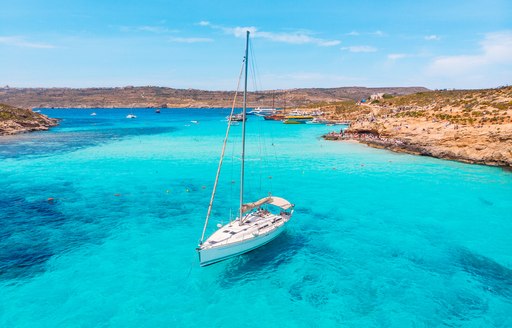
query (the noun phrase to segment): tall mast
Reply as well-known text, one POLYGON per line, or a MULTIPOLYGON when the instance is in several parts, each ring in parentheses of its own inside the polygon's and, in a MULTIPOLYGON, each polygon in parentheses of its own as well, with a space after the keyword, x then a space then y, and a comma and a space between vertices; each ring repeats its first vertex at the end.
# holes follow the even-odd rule
POLYGON ((251 32, 247 31, 246 39, 245 60, 245 73, 244 90, 243 101, 242 124, 242 141, 241 164, 240 189, 240 198, 239 221, 240 225, 242 224, 243 212, 243 206, 244 184, 244 170, 245 148, 245 141, 246 119, 247 92, 248 68, 248 58, 249 36, 251 32))

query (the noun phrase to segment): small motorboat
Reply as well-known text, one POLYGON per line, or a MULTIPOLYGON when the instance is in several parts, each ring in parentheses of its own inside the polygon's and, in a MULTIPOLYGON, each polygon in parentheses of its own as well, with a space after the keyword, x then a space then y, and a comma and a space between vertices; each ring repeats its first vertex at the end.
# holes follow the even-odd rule
POLYGON ((94 116, 98 115, 94 112, 90 114, 90 116, 94 116))
MULTIPOLYGON (((233 114, 231 117, 229 116, 226 117, 227 120, 233 122, 242 122, 244 119, 244 118, 243 114, 233 114)), ((247 120, 247 115, 245 118, 245 121, 247 120)))
POLYGON ((135 119, 137 116, 133 114, 128 114, 126 117, 126 118, 131 119, 135 119))
POLYGON ((156 109, 155 112, 155 113, 159 113, 157 114, 161 113, 160 109, 156 109))
POLYGON ((189 121, 194 124, 198 124, 200 123, 196 120, 191 120, 193 121, 189 121))

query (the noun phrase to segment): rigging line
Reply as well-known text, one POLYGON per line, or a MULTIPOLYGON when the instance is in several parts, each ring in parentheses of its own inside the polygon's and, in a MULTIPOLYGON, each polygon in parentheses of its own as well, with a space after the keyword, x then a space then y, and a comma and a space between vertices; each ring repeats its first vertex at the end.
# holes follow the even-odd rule
MULTIPOLYGON (((254 84, 258 87, 256 90, 262 90, 262 85, 261 81, 258 67, 257 63, 257 59, 254 52, 254 47, 251 46, 250 51, 251 51, 251 62, 253 73, 253 79, 255 80, 254 84)), ((251 40, 251 41, 251 45, 255 41, 251 40)))
POLYGON ((246 57, 245 56, 242 62, 242 67, 240 71, 239 77, 232 105, 228 123, 222 149, 218 167, 217 170, 214 186, 209 204, 205 222, 200 240, 200 244, 202 244, 204 240, 204 237, 208 223, 212 208, 219 179, 222 165, 225 151, 230 129, 234 110, 239 90, 243 72, 246 61, 246 57))
MULTIPOLYGON (((264 172, 268 181, 269 179, 270 190, 272 193, 272 183, 270 175, 270 167, 268 159, 267 138, 266 134, 262 132, 261 123, 259 126, 259 132, 260 158, 260 191, 262 187, 262 175, 264 172), (262 165, 264 169, 261 169, 262 165)), ((258 61, 254 52, 254 47, 250 47, 251 55, 251 67, 253 71, 253 76, 255 80, 254 84, 259 85, 259 90, 263 90, 261 79, 259 72, 258 61)), ((252 39, 250 43, 254 42, 252 39)), ((263 93, 264 96, 267 93, 263 93)))
POLYGON ((261 131, 261 124, 258 124, 259 129, 258 134, 258 143, 259 161, 258 159, 259 165, 259 190, 261 194, 262 188, 262 175, 263 167, 262 155, 263 157, 262 150, 261 131))
MULTIPOLYGON (((261 194, 263 187, 263 181, 262 176, 266 168, 265 165, 265 160, 263 156, 262 143, 264 147, 264 139, 262 142, 262 130, 261 121, 257 123, 258 129, 258 148, 259 156, 258 160, 259 172, 259 190, 261 194)), ((249 49, 251 53, 250 60, 250 66, 252 73, 252 81, 255 88, 255 95, 257 100, 259 100, 257 93, 261 88, 261 84, 259 79, 259 75, 257 71, 257 61, 254 52, 253 40, 251 40, 251 46, 249 49)))
POLYGON ((246 126, 247 92, 247 77, 248 72, 249 40, 250 31, 246 31, 245 63, 244 72, 245 70, 244 79, 243 107, 242 118, 242 140, 241 159, 240 182, 240 196, 239 223, 240 227, 243 223, 243 208, 244 192, 245 160, 245 150, 246 130, 246 126))
POLYGON ((249 66, 251 73, 251 80, 253 87, 255 96, 257 97, 257 93, 259 89, 257 84, 256 77, 256 73, 254 69, 254 57, 253 46, 253 42, 254 41, 250 40, 250 45, 249 49, 251 57, 250 55, 250 59, 249 66))
POLYGON ((234 186, 235 182, 234 177, 235 152, 236 144, 236 138, 232 138, 231 141, 231 146, 232 144, 231 151, 231 159, 230 180, 229 182, 230 186, 230 195, 229 199, 230 217, 230 223, 232 222, 233 218, 233 203, 234 195, 233 197, 234 190, 234 186))
POLYGON ((270 187, 269 190, 272 194, 272 188, 270 174, 269 176, 270 171, 270 167, 268 159, 268 154, 267 143, 268 143, 266 134, 262 133, 263 139, 263 157, 264 161, 263 162, 265 170, 265 176, 268 181, 269 179, 269 183, 270 187))
MULTIPOLYGON (((262 177, 264 173, 267 179, 270 180, 270 168, 267 156, 268 155, 266 142, 267 142, 266 134, 263 132, 261 122, 258 124, 259 130, 259 136, 258 140, 259 144, 259 153, 260 157, 259 162, 260 169, 259 173, 260 185, 260 193, 263 187, 268 188, 268 185, 263 182, 265 181, 262 177)), ((260 76, 259 72, 258 63, 255 53, 254 47, 250 47, 251 55, 251 69, 253 72, 253 82, 257 87, 258 90, 262 90, 262 85, 260 76)), ((270 191, 272 191, 272 185, 270 181, 270 191)), ((252 39, 250 43, 254 42, 252 39)), ((264 91, 263 96, 266 94, 264 91)), ((266 104, 263 105, 266 106, 266 104)))

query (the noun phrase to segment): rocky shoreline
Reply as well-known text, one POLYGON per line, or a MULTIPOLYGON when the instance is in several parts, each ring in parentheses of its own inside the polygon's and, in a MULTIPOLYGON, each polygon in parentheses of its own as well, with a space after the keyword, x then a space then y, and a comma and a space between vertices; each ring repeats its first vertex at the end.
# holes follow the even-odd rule
POLYGON ((0 104, 0 135, 10 135, 34 131, 42 131, 47 130, 51 127, 58 125, 58 120, 50 118, 46 116, 27 109, 18 108, 2 104, 0 104))
POLYGON ((352 123, 347 130, 329 134, 323 137, 328 140, 355 140, 372 147, 388 149, 393 151, 433 157, 469 163, 512 168, 512 85, 493 89, 469 90, 443 90, 424 92, 403 96, 382 96, 365 103, 361 102, 353 105, 341 104, 328 108, 332 117, 338 119, 351 119, 352 123))
MULTIPOLYGON (((396 152, 424 156, 428 156, 448 160, 452 160, 466 163, 500 167, 508 169, 512 169, 512 159, 505 156, 501 153, 494 152, 489 155, 482 155, 456 147, 444 147, 437 145, 428 145, 426 139, 422 144, 411 142, 398 138, 382 137, 376 133, 365 130, 356 130, 352 129, 351 132, 341 133, 332 132, 322 136, 325 140, 344 141, 356 141, 365 144, 370 147, 389 150, 396 152)), ((484 146, 480 151, 484 150, 484 146)))

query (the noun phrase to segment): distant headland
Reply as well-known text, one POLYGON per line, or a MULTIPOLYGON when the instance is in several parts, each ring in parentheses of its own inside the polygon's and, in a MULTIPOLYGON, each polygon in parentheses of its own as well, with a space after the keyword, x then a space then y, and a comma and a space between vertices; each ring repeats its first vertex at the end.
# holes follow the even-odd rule
POLYGON ((25 132, 34 131, 46 130, 49 128, 58 124, 58 120, 46 117, 46 116, 27 109, 18 108, 3 104, 0 104, 0 135, 7 135, 25 132))
MULTIPOLYGON (((142 87, 128 87, 114 88, 13 88, 5 87, 0 89, 0 103, 8 104, 12 106, 24 108, 142 108, 221 108, 232 106, 234 91, 210 91, 191 89, 178 89, 163 87, 148 86, 142 87)), ((273 106, 282 108, 305 106, 312 103, 350 100, 357 101, 376 93, 383 93, 397 95, 405 95, 429 90, 423 87, 387 87, 377 88, 355 87, 342 87, 338 88, 311 88, 280 90, 268 90, 248 93, 248 107, 268 107, 273 106)))

